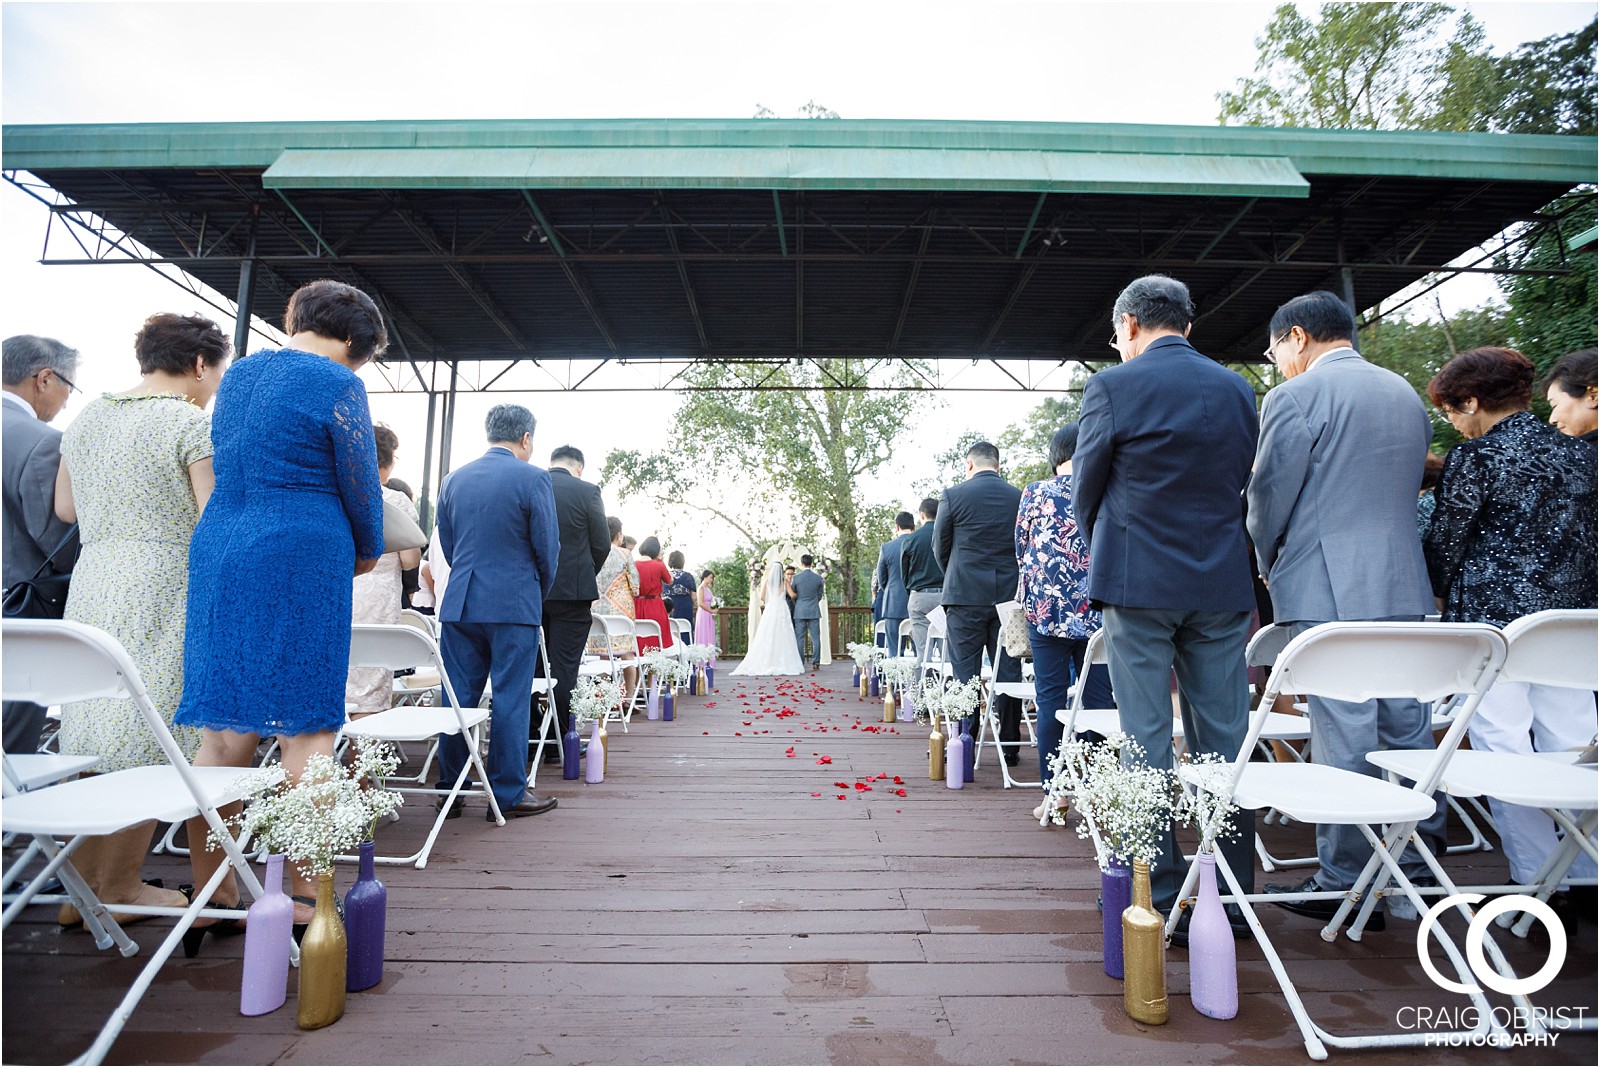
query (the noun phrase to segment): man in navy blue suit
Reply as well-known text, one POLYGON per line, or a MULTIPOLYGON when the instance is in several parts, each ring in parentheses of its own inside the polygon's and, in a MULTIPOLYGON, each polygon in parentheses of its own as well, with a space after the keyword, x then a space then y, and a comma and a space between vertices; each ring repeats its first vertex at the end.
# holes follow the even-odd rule
MULTIPOLYGON (((488 679, 494 688, 487 770, 495 799, 506 818, 533 815, 557 807, 555 797, 535 797, 527 790, 530 697, 537 656, 544 590, 554 581, 560 547, 551 476, 530 462, 535 421, 531 411, 519 405, 505 404, 493 407, 486 418, 488 453, 450 474, 441 485, 437 518, 441 549, 452 567, 439 613, 443 664, 462 707, 477 707, 488 679)), ((440 735, 439 760, 441 788, 455 781, 468 757, 461 735, 440 735)))
MULTIPOLYGON (((1112 343, 1124 362, 1091 376, 1083 392, 1079 438, 1074 460, 1074 508, 1080 530, 1090 547, 1090 598, 1103 606, 1109 666, 1124 731, 1140 744, 1150 765, 1171 767, 1173 730, 1170 679, 1175 668, 1187 744, 1191 751, 1234 759, 1248 729, 1248 699, 1244 650, 1254 602, 1240 499, 1253 462, 1258 430, 1254 394, 1243 378, 1196 351, 1186 340, 1194 313, 1187 286, 1166 276, 1150 275, 1131 282, 1114 303, 1112 343)), ((1182 858, 1168 830, 1151 875, 1153 904, 1164 912, 1174 903, 1183 878, 1182 858)), ((1218 845, 1246 891, 1253 885, 1254 828, 1247 813, 1234 814, 1239 835, 1218 845)))
POLYGON ((895 518, 895 530, 892 540, 883 545, 874 571, 874 584, 882 593, 881 616, 886 625, 886 647, 891 655, 900 655, 899 629, 908 616, 908 595, 902 574, 901 562, 905 544, 904 538, 910 535, 915 525, 914 517, 907 511, 900 511, 895 518))

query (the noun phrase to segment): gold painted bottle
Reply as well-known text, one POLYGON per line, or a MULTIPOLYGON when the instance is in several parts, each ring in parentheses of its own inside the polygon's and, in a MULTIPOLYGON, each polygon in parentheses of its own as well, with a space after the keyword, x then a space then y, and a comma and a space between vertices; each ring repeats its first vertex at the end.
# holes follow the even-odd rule
POLYGON ((1135 860, 1133 866, 1133 902, 1122 915, 1123 936, 1124 1007, 1128 1016, 1138 1022, 1155 1025, 1167 1023, 1168 1003, 1164 967, 1164 917, 1152 908, 1149 866, 1145 860, 1135 860))
POLYGON ((303 1029, 318 1029, 336 1022, 344 1014, 346 997, 347 940, 343 922, 336 909, 333 872, 320 873, 315 911, 300 944, 299 991, 296 1023, 303 1029))
POLYGON ((863 699, 869 698, 870 688, 870 683, 868 671, 864 669, 861 674, 859 686, 859 696, 863 699))
POLYGON ((884 690, 883 705, 883 722, 892 723, 896 721, 897 703, 892 686, 886 686, 884 690))
POLYGON ((940 722, 935 713, 932 732, 929 737, 929 769, 930 779, 935 782, 942 782, 946 779, 945 758, 946 739, 941 730, 940 722))
POLYGON ((605 726, 605 722, 603 719, 600 724, 599 735, 602 747, 600 762, 602 775, 610 772, 609 763, 609 736, 605 726))

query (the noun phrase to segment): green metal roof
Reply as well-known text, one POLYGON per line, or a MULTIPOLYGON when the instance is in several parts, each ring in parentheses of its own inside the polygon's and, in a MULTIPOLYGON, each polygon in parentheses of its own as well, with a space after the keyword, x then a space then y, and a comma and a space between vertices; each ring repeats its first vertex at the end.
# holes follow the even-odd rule
POLYGON ((1592 137, 1101 124, 853 120, 608 120, 576 120, 76 125, 4 126, 0 162, 7 170, 282 167, 273 180, 283 185, 434 187, 499 187, 548 177, 554 184, 630 187, 660 178, 682 187, 854 188, 868 182, 876 189, 974 188, 1137 192, 1146 181, 1152 194, 1197 189, 1209 194, 1299 196, 1291 174, 1370 175, 1580 183, 1595 179, 1598 141, 1592 137), (575 165, 607 149, 607 167, 575 165))

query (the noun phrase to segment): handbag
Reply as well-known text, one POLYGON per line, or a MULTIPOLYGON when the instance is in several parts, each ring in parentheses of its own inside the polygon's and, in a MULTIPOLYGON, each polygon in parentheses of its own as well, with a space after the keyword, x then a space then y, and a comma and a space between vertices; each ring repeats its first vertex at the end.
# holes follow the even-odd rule
POLYGON ((1032 659, 1033 653, 1025 611, 1020 594, 1020 579, 1019 582, 1019 595, 1015 600, 995 606, 1001 617, 1001 645, 1008 655, 1019 660, 1032 659))
POLYGON ((71 570, 46 576, 43 572, 53 567, 55 559, 78 535, 78 525, 74 523, 54 550, 44 560, 31 578, 19 581, 6 589, 0 609, 5 618, 48 619, 59 619, 63 617, 72 575, 71 570))
POLYGON ((385 500, 383 504, 383 553, 398 552, 422 547, 428 544, 428 538, 414 520, 395 504, 385 500))

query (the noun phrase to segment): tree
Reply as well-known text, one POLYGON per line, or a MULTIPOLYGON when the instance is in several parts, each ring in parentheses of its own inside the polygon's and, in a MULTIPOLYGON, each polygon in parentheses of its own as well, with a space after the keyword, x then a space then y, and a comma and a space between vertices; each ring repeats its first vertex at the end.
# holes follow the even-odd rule
POLYGON ((1456 352, 1487 345, 1505 346, 1511 343, 1510 328, 1503 308, 1493 305, 1485 306, 1464 310, 1447 320, 1440 319, 1415 321, 1399 315, 1379 319, 1361 331, 1358 343, 1363 357, 1404 377, 1418 393, 1433 422, 1434 432, 1431 448, 1442 455, 1462 438, 1427 396, 1427 384, 1456 352))
POLYGON ((1596 73, 1597 19, 1580 31, 1526 43, 1498 62, 1504 94, 1495 117, 1495 129, 1516 133, 1576 134, 1593 136, 1596 132, 1596 73))
POLYGON ((819 359, 782 365, 722 363, 695 367, 685 374, 687 396, 674 417, 671 450, 652 456, 615 449, 605 460, 602 477, 625 497, 642 494, 664 509, 679 507, 727 522, 751 546, 760 549, 784 539, 832 543, 844 603, 861 603, 861 574, 875 561, 877 542, 864 543, 866 512, 857 486, 886 468, 895 439, 926 407, 928 394, 908 390, 920 380, 907 364, 853 359, 819 359))
POLYGON ((1047 397, 1020 422, 1008 427, 997 443, 1000 447, 1010 480, 1020 488, 1030 483, 1053 477, 1054 473, 1047 464, 1050 441, 1058 429, 1078 418, 1081 394, 1070 392, 1058 397, 1047 397))
POLYGON ((1499 103, 1498 73, 1474 18, 1443 3, 1330 3, 1322 6, 1314 22, 1290 4, 1280 5, 1257 43, 1259 53, 1254 77, 1239 80, 1236 90, 1218 93, 1221 123, 1332 128, 1466 130, 1488 128, 1480 125, 1499 103))
POLYGON ((1596 346, 1597 268, 1594 244, 1583 250, 1567 250, 1566 240, 1597 224, 1595 197, 1593 189, 1572 192, 1541 213, 1562 220, 1560 225, 1541 225, 1497 260, 1499 266, 1568 270, 1564 275, 1511 275, 1501 282, 1509 303, 1509 333, 1512 345, 1532 359, 1541 376, 1558 357, 1574 349, 1596 346))

